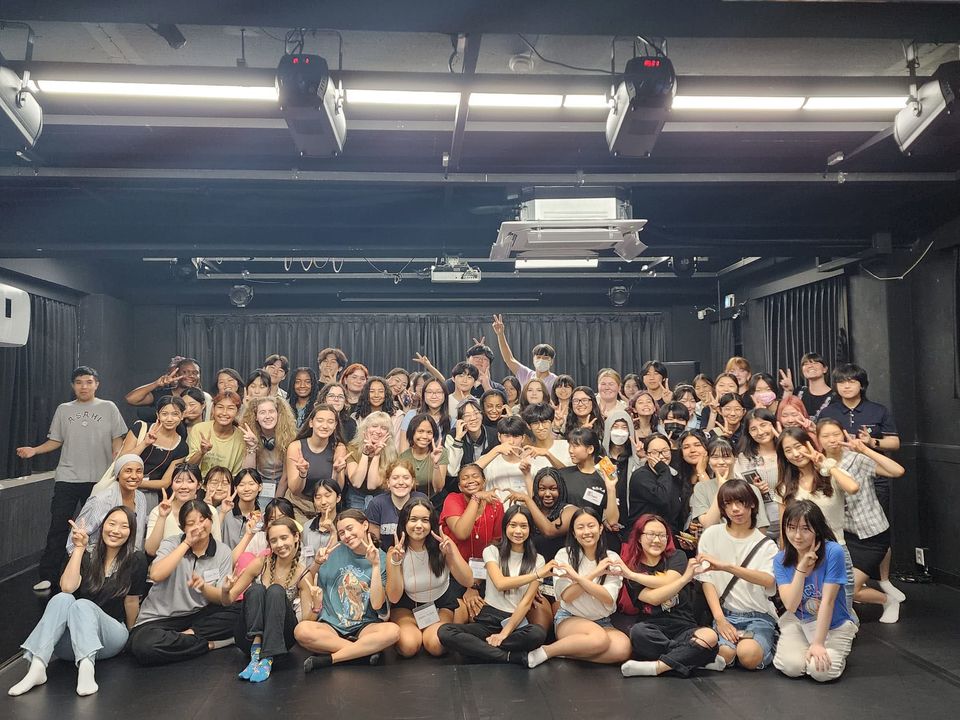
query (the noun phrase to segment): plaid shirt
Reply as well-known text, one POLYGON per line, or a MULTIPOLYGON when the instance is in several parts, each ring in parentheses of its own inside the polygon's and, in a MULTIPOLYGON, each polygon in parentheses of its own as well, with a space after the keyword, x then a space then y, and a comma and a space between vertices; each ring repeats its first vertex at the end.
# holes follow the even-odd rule
MULTIPOLYGON (((98 495, 91 495, 83 506, 75 521, 77 525, 82 525, 90 538, 89 551, 97 540, 102 522, 111 509, 122 504, 122 500, 118 481, 114 481, 107 490, 98 495)), ((143 492, 138 489, 135 493, 135 506, 136 528, 131 528, 131 532, 135 533, 135 547, 138 551, 143 549, 147 523, 146 498, 143 492)), ((73 546, 72 537, 68 537, 66 549, 68 555, 72 552, 73 546)))
POLYGON ((889 522, 882 509, 875 493, 874 482, 876 475, 876 465, 868 456, 845 449, 838 466, 847 472, 858 482, 860 489, 856 494, 845 496, 845 530, 854 534, 862 540, 878 535, 889 528, 889 522))

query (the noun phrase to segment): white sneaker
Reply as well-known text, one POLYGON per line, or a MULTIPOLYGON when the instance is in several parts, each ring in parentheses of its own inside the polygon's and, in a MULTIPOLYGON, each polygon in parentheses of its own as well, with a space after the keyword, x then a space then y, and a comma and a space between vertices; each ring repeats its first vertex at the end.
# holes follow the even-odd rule
POLYGON ((33 586, 32 590, 39 592, 47 591, 51 589, 52 583, 48 580, 41 580, 33 586))

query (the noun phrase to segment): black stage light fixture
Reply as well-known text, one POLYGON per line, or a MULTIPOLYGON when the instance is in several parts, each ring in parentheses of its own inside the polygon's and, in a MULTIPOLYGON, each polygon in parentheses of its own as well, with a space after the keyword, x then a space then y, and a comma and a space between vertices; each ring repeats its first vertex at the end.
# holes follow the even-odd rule
POLYGON ((697 268, 696 259, 690 256, 673 256, 669 262, 669 266, 674 275, 681 278, 691 278, 695 273, 697 268))
POLYGON ((628 303, 630 295, 629 289, 621 285, 611 287, 607 294, 610 304, 614 307, 623 307, 628 303))
POLYGON ((960 136, 960 116, 955 111, 956 100, 960 92, 960 61, 951 61, 940 65, 933 74, 930 80, 918 88, 916 99, 912 99, 895 117, 893 129, 894 137, 902 153, 909 154, 919 151, 940 152, 960 136))
POLYGON ((318 157, 339 155, 343 151, 346 135, 346 123, 343 107, 343 92, 332 80, 326 60, 322 56, 298 53, 284 55, 277 68, 276 81, 281 113, 302 156, 318 157))
POLYGON ((234 285, 231 289, 228 294, 230 301, 235 307, 242 308, 246 307, 252 300, 254 295, 253 287, 247 285, 234 285))
POLYGON ((184 47, 187 42, 186 38, 175 24, 159 24, 155 26, 148 25, 149 28, 165 40, 172 49, 178 50, 184 47))
POLYGON ((609 112, 606 124, 606 139, 610 151, 614 156, 635 157, 649 157, 669 114, 676 91, 676 76, 672 63, 663 55, 634 57, 627 62, 622 80, 617 87, 613 97, 614 103, 609 112))

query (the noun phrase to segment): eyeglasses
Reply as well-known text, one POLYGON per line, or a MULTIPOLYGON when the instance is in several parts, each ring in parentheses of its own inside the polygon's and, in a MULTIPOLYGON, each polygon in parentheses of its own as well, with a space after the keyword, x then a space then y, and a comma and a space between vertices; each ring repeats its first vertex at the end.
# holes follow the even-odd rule
POLYGON ((651 540, 658 540, 664 542, 667 540, 668 535, 665 533, 654 533, 642 532, 641 535, 651 540))
POLYGON ((440 390, 428 390, 424 392, 424 395, 442 395, 444 391, 440 390))
POLYGON ((573 405, 587 405, 592 404, 591 399, 587 398, 582 398, 578 399, 573 399, 572 402, 573 405))
POLYGON ((647 455, 656 456, 663 458, 670 458, 672 454, 670 448, 666 448, 668 449, 656 450, 647 449, 647 455))
POLYGON ((804 526, 792 526, 788 525, 786 529, 788 533, 793 534, 799 532, 803 534, 813 534, 814 532, 811 528, 804 526))
POLYGON ((331 393, 326 396, 326 399, 331 400, 345 400, 345 395, 340 393, 334 394, 335 393, 331 393))

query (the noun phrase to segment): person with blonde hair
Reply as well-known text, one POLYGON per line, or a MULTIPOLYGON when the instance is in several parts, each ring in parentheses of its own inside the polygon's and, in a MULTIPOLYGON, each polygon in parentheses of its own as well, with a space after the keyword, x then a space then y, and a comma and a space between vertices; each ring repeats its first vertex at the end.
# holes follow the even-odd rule
POLYGON ((297 433, 296 420, 287 402, 275 396, 248 399, 240 423, 246 448, 242 467, 257 469, 263 481, 260 494, 260 503, 264 504, 274 497, 283 497, 287 490, 286 459, 288 446, 295 440, 297 433))
POLYGON ((343 497, 344 508, 364 509, 381 490, 384 483, 384 469, 397 458, 396 444, 393 435, 393 423, 391 417, 385 413, 380 411, 371 413, 359 421, 356 435, 348 445, 347 451, 346 478, 343 497))

